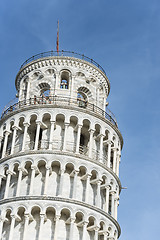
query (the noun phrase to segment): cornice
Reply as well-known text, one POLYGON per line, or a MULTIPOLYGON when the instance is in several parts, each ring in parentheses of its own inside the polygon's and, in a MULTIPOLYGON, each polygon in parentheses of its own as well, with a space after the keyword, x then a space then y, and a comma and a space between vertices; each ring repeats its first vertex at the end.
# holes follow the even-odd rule
POLYGON ((37 200, 52 201, 56 202, 56 201, 60 202, 69 203, 82 206, 83 207, 85 207, 97 212, 98 212, 106 217, 111 221, 114 223, 118 230, 118 237, 119 237, 121 233, 121 229, 120 226, 116 220, 109 214, 99 208, 96 207, 92 205, 88 204, 87 203, 76 200, 66 198, 58 197, 40 196, 26 196, 22 197, 19 197, 11 198, 0 200, 0 206, 7 203, 21 201, 37 200))

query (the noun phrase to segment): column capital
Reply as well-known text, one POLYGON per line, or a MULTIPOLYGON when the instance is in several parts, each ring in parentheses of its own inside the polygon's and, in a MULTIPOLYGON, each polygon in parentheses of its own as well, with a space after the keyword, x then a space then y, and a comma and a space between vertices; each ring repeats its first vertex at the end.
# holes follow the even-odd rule
POLYGON ((96 226, 94 228, 95 231, 99 231, 100 227, 96 226))
POLYGON ((11 132, 10 130, 5 130, 4 132, 5 136, 7 136, 12 133, 11 132))
POLYGON ((4 140, 3 139, 3 136, 0 136, 0 141, 4 140))
POLYGON ((25 127, 29 127, 31 125, 27 122, 23 122, 23 124, 25 127))
POLYGON ((70 223, 74 223, 76 219, 75 217, 71 217, 70 219, 70 223))
POLYGON ((105 185, 105 189, 111 190, 109 189, 111 189, 111 186, 109 185, 105 185))
POLYGON ((37 166, 33 165, 31 165, 31 169, 36 171, 37 170, 37 166))
POLYGON ((89 222, 85 220, 83 222, 83 226, 87 226, 89 222))
POLYGON ((14 130, 18 130, 16 131, 21 130, 23 130, 18 126, 14 125, 12 128, 14 130))
POLYGON ((57 221, 60 219, 61 215, 55 215, 55 216, 54 220, 57 221))
POLYGON ((36 124, 38 125, 42 125, 42 122, 40 120, 36 120, 36 124))
POLYGON ((14 173, 10 170, 8 169, 6 172, 7 175, 13 175, 14 173))
POLYGON ((95 131, 95 129, 89 129, 89 133, 92 133, 92 135, 95 131))
POLYGON ((119 148, 114 147, 111 148, 114 152, 119 150, 117 149, 119 148))

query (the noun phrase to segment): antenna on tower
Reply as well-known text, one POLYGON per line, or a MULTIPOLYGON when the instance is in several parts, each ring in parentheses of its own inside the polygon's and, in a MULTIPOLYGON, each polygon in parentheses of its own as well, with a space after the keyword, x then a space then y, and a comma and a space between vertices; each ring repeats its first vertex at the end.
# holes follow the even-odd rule
POLYGON ((57 40, 56 45, 57 51, 57 55, 59 55, 59 21, 58 19, 57 26, 57 40))

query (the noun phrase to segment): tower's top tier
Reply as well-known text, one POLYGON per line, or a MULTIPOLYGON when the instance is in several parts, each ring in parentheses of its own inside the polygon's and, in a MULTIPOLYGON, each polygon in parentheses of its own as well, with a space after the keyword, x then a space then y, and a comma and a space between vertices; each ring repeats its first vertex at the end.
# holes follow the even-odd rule
POLYGON ((89 102, 105 110, 106 100, 110 90, 110 84, 105 72, 101 66, 92 59, 79 54, 73 52, 61 51, 57 54, 57 52, 51 51, 49 52, 41 53, 34 56, 25 61, 22 65, 16 77, 15 83, 18 94, 19 101, 36 97, 47 96, 45 95, 63 96, 71 98, 79 98, 89 102))

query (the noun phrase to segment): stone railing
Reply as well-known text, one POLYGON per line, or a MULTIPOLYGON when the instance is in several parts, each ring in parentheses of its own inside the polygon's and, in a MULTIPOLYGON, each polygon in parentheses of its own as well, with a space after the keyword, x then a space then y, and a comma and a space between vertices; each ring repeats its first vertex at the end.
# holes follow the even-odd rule
POLYGON ((118 127, 114 114, 107 108, 106 111, 103 110, 97 106, 93 104, 80 99, 75 99, 64 97, 54 96, 50 96, 38 97, 34 96, 36 97, 32 98, 14 103, 15 104, 11 105, 7 108, 6 107, 2 113, 1 118, 1 119, 12 112, 16 111, 17 110, 22 109, 29 106, 43 105, 62 106, 71 106, 76 107, 87 110, 88 111, 93 112, 107 119, 114 125, 117 127, 118 127))

